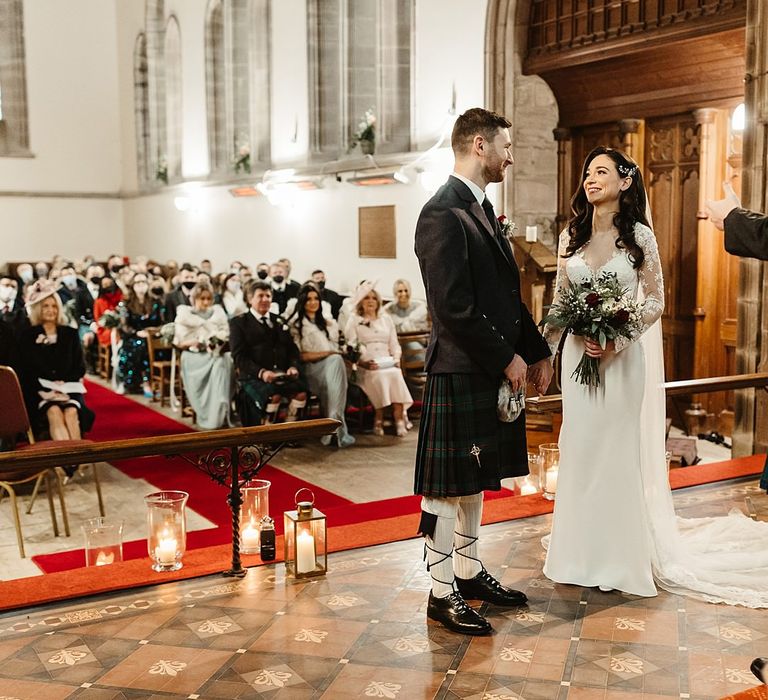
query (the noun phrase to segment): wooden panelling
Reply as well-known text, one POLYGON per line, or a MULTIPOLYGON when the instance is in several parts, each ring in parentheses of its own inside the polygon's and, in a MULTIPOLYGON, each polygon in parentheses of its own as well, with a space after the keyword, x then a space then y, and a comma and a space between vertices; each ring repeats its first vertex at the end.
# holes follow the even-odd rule
POLYGON ((560 111, 560 126, 567 127, 616 121, 627 117, 648 118, 689 111, 708 106, 733 106, 743 100, 745 67, 745 30, 744 26, 717 34, 662 44, 645 43, 635 47, 635 51, 609 59, 599 56, 589 64, 569 64, 556 69, 545 69, 538 72, 550 86, 557 99, 560 111))

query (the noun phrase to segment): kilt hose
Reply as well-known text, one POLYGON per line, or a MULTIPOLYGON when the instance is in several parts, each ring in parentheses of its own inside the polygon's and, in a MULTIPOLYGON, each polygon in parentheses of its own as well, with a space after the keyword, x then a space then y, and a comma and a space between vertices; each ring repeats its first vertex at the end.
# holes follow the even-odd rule
POLYGON ((430 374, 427 379, 421 416, 416 460, 414 493, 431 497, 451 497, 475 494, 485 490, 500 490, 502 478, 528 475, 527 449, 524 411, 514 423, 506 423, 498 420, 496 411, 499 380, 494 380, 483 374, 430 374))

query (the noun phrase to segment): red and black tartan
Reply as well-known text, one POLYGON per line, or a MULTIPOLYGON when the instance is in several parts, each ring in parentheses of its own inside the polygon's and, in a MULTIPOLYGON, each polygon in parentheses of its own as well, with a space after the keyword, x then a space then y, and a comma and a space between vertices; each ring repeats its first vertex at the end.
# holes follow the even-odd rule
POLYGON ((528 468, 524 413, 513 423, 498 421, 496 410, 499 382, 481 374, 429 374, 425 389, 416 462, 414 490, 416 494, 434 497, 443 497, 469 495, 485 490, 500 490, 500 479, 526 475, 528 468))

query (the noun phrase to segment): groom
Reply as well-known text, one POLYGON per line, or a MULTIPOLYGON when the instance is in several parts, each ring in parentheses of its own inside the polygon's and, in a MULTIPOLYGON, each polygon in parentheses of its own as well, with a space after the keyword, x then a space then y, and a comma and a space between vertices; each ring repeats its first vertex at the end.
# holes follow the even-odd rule
POLYGON ((433 326, 426 357, 427 378, 415 468, 415 493, 423 495, 420 532, 425 538, 427 567, 433 581, 426 615, 455 632, 480 635, 492 632, 491 624, 464 601, 472 598, 503 606, 524 605, 527 596, 502 585, 482 566, 477 550, 484 489, 500 490, 500 479, 528 473, 524 413, 513 423, 500 422, 495 411, 499 386, 505 376, 516 390, 524 390, 530 380, 538 392, 545 393, 552 376, 549 349, 520 296, 520 275, 508 241, 502 236, 493 208, 484 192, 486 184, 502 182, 507 167, 513 164, 508 119, 477 107, 458 117, 451 136, 455 163, 454 173, 423 208, 416 227, 415 243, 433 326))

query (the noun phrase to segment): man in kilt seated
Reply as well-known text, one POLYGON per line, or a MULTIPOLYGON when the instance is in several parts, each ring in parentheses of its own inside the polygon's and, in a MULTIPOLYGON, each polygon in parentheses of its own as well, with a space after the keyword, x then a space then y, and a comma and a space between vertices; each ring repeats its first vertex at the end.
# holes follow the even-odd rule
POLYGON ((286 421, 295 421, 299 410, 305 407, 307 398, 307 385, 299 370, 299 351, 281 317, 269 311, 272 301, 272 291, 269 283, 259 280, 253 280, 247 284, 244 291, 246 301, 250 306, 248 311, 230 320, 230 347, 240 386, 239 409, 243 425, 257 425, 263 422, 275 422, 282 397, 290 398, 286 421))
POLYGON ((425 538, 425 554, 432 583, 426 616, 459 633, 488 634, 493 630, 487 620, 464 602, 472 598, 507 607, 525 604, 526 595, 501 585, 485 568, 478 557, 477 545, 482 513, 483 490, 500 490, 502 478, 525 475, 528 471, 524 412, 513 422, 501 422, 497 416, 497 394, 505 376, 516 391, 523 391, 530 380, 538 392, 545 393, 552 376, 550 351, 520 296, 520 275, 509 244, 502 233, 492 206, 483 191, 488 183, 503 181, 506 168, 513 163, 507 118, 477 107, 459 116, 453 129, 454 173, 423 208, 416 227, 415 243, 433 325, 426 357, 427 379, 418 442, 415 473, 415 493, 423 495, 420 532, 425 538))

